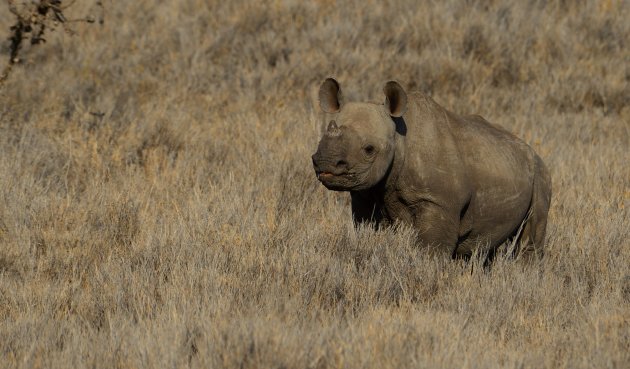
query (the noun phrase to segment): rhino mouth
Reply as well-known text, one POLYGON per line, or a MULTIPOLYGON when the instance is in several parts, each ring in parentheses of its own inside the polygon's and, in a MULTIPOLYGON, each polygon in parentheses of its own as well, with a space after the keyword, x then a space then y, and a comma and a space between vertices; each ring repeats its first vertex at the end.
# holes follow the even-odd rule
POLYGON ((352 189, 355 185, 352 179, 350 174, 346 172, 342 173, 335 173, 323 171, 321 172, 317 172, 317 178, 327 189, 337 191, 346 191, 352 189))
POLYGON ((317 177, 320 181, 323 180, 330 178, 332 178, 336 175, 330 172, 319 172, 321 173, 317 173, 317 177))

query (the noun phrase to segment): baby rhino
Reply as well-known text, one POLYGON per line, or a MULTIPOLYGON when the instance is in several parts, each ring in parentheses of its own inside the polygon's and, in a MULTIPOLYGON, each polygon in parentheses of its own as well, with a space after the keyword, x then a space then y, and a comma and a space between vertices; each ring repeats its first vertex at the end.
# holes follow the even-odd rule
POLYGON ((408 95, 397 82, 391 81, 384 86, 385 104, 343 102, 338 82, 330 77, 322 85, 319 92, 320 106, 327 116, 328 126, 312 159, 317 178, 329 190, 350 191, 354 223, 375 222, 376 226, 401 221, 417 228, 420 243, 451 257, 468 256, 476 249, 491 254, 507 240, 520 241, 520 252, 529 257, 542 254, 548 212, 551 196, 551 181, 549 173, 540 157, 525 143, 510 133, 488 122, 479 116, 459 116, 443 108, 429 97, 417 92, 408 95))

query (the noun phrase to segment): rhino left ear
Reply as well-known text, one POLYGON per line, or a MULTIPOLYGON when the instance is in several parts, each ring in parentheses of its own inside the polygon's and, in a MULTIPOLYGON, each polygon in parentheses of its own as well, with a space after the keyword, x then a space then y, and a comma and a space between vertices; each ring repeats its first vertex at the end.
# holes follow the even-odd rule
POLYGON ((388 81, 383 90, 386 97, 385 106, 389 112, 391 116, 396 117, 401 117, 405 113, 407 106, 407 95, 403 88, 395 81, 388 81))
POLYGON ((336 113, 340 110, 343 100, 339 83, 333 78, 327 78, 322 84, 319 91, 319 100, 320 106, 323 111, 327 113, 336 113))

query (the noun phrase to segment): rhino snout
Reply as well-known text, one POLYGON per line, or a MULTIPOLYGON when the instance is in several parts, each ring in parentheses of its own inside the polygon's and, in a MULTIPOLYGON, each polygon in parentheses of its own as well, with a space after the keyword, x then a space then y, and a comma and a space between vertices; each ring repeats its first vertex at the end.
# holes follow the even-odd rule
POLYGON ((312 156, 313 167, 319 179, 321 175, 325 176, 336 175, 341 175, 347 173, 349 168, 348 162, 342 158, 329 158, 323 157, 319 151, 312 156))

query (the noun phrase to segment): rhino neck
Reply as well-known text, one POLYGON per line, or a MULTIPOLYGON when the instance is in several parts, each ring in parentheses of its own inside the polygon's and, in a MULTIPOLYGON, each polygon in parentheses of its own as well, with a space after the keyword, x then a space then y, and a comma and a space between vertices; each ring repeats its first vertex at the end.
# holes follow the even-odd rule
MULTIPOLYGON (((389 175, 388 176, 386 186, 388 188, 394 188, 403 169, 405 164, 406 155, 405 154, 405 146, 406 124, 405 126, 404 121, 401 117, 400 119, 404 128, 404 133, 399 132, 398 128, 394 138, 395 146, 395 150, 389 175)), ((397 121, 397 126, 399 125, 397 121)))

